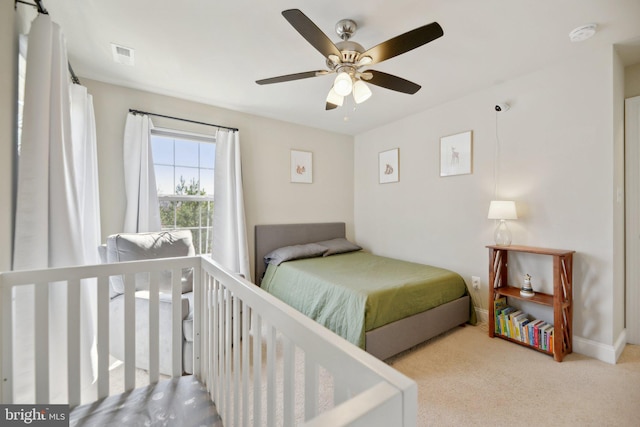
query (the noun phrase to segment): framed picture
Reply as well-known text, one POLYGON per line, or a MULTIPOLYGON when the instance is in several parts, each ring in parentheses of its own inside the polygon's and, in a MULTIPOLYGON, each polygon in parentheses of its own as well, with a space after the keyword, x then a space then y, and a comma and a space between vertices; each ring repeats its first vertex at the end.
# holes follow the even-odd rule
POLYGON ((467 174, 472 174, 472 130, 440 138, 440 177, 467 174))
POLYGON ((379 183, 391 183, 399 181, 399 149, 397 148, 378 153, 379 155, 379 183))
POLYGON ((290 174, 292 183, 312 183, 312 153, 304 151, 291 150, 291 169, 290 174))

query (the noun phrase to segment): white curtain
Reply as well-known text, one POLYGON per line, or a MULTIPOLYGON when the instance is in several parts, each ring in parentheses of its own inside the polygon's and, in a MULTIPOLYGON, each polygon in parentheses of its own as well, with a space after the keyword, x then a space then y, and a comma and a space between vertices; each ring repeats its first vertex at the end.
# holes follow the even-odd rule
POLYGON ((73 83, 70 88, 71 102, 71 129, 73 142, 74 158, 79 198, 78 202, 81 215, 82 244, 83 264, 100 264, 97 248, 101 243, 99 190, 97 156, 97 144, 93 100, 86 87, 73 83))
MULTIPOLYGON (((100 264, 100 258, 97 249, 101 241, 99 189, 97 155, 97 143, 93 100, 86 87, 73 83, 70 87, 71 105, 71 127, 75 167, 77 180, 78 198, 81 224, 80 222, 83 264, 100 264)), ((92 379, 91 383, 95 382, 97 371, 97 349, 96 345, 97 327, 96 317, 97 311, 97 279, 86 279, 82 281, 81 302, 81 347, 83 354, 82 377, 87 379, 84 385, 85 396, 92 389, 88 388, 88 379, 92 379)))
POLYGON ((239 135, 238 131, 220 129, 216 137, 216 148, 214 194, 214 203, 212 245, 212 258, 231 270, 251 280, 244 206, 239 135))
POLYGON ((137 232, 160 231, 161 225, 156 184, 150 139, 153 126, 149 116, 129 113, 126 121, 123 152, 124 156, 124 170, 126 201, 126 205, 123 232, 137 232))
MULTIPOLYGON (((94 245, 99 226, 96 160, 87 161, 90 156, 95 156, 95 131, 92 118, 81 126, 74 128, 71 124, 71 111, 70 86, 64 37, 58 25, 52 22, 49 16, 41 14, 32 22, 28 45, 22 137, 19 162, 13 270, 61 267, 87 263, 84 249, 94 245), (92 147, 75 147, 82 142, 78 134, 93 135, 92 147), (85 242, 84 237, 88 231, 92 240, 85 242)), ((34 289, 30 287, 14 289, 14 335, 17 340, 13 355, 15 371, 14 390, 17 402, 32 402, 36 399, 33 388, 34 364, 34 289)), ((66 342, 66 329, 67 293, 64 286, 54 285, 49 290, 49 309, 50 401, 54 403, 66 401, 66 346, 55 344, 66 342)), ((93 329, 90 324, 83 332, 82 367, 85 372, 91 372, 90 350, 93 329)), ((85 375, 82 379, 84 384, 91 383, 92 375, 85 375)), ((89 110, 88 103, 79 109, 89 110)), ((83 291, 82 300, 90 297, 83 291)), ((85 311, 91 316, 88 304, 85 311)))

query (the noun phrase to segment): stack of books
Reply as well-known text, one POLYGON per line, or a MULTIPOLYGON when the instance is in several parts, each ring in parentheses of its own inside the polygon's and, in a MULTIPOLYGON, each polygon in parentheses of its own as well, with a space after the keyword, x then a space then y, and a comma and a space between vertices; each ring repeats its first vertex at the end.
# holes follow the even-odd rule
POLYGON ((553 352, 553 325, 541 320, 532 318, 529 314, 508 305, 505 296, 494 300, 495 328, 494 333, 548 352, 553 352))

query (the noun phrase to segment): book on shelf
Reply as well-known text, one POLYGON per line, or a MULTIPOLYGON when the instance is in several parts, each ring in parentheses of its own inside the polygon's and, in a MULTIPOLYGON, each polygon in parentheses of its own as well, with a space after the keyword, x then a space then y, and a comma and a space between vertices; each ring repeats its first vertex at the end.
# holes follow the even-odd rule
POLYGON ((533 345, 538 348, 540 348, 540 329, 546 325, 547 323, 543 321, 541 321, 534 325, 534 340, 533 345))
POLYGON ((494 305, 494 332, 499 334, 500 330, 499 315, 502 310, 507 307, 507 304, 506 297, 502 297, 495 299, 493 303, 494 305))
POLYGON ((506 336, 508 336, 508 314, 511 312, 515 311, 515 308, 508 306, 502 310, 499 316, 500 322, 500 334, 506 336))
POLYGON ((522 312, 519 314, 515 315, 512 319, 514 336, 512 338, 516 339, 519 341, 523 341, 522 333, 521 330, 522 326, 522 322, 527 319, 528 315, 527 313, 522 312))
POLYGON ((552 325, 547 323, 541 330, 541 341, 542 343, 541 348, 547 352, 549 347, 548 342, 549 344, 550 331, 553 327, 552 325))
POLYGON ((527 317, 525 317, 520 323, 519 327, 520 335, 520 341, 525 342, 523 343, 529 344, 529 338, 527 326, 532 320, 527 317))
POLYGON ((507 331, 509 337, 515 339, 515 333, 514 318, 519 315, 523 313, 521 310, 517 309, 516 310, 511 312, 508 314, 507 331))
POLYGON ((534 319, 533 321, 528 324, 528 332, 529 338, 528 344, 534 346, 536 346, 536 342, 537 342, 535 338, 537 329, 542 322, 543 324, 543 321, 539 319, 534 319))

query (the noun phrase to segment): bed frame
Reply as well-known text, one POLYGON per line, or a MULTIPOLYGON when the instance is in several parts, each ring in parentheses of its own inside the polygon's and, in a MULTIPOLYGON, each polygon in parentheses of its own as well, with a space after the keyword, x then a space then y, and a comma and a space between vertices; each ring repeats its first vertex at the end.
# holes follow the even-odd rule
MULTIPOLYGON (((469 320, 470 300, 468 295, 437 307, 388 324, 365 333, 365 348, 367 352, 382 360, 386 359, 451 329, 459 325, 463 325, 469 320)), ((345 223, 339 222, 329 223, 281 224, 255 225, 255 262, 256 282, 259 286, 266 269, 263 259, 269 252, 280 247, 292 245, 309 243, 336 238, 346 237, 345 228, 345 223)))

